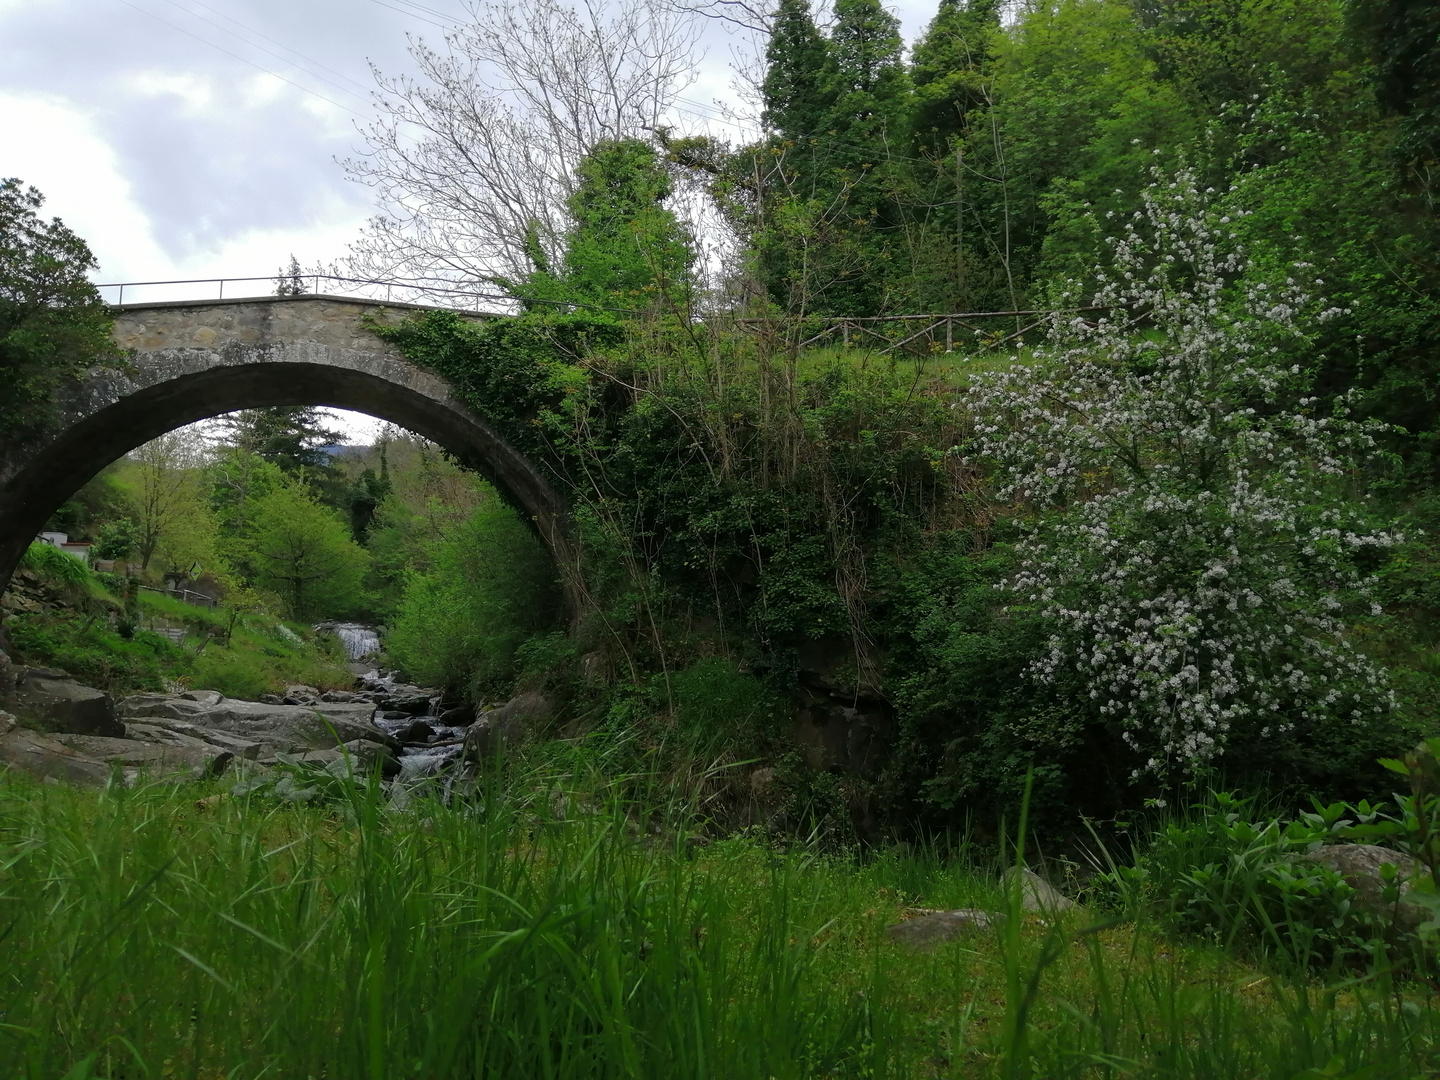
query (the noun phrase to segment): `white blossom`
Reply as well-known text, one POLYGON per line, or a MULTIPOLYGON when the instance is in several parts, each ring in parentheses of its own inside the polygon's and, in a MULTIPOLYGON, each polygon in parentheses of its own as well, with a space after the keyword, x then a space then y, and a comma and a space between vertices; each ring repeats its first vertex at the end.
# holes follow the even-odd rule
POLYGON ((1372 449, 1378 426, 1318 413, 1299 366, 1286 362, 1280 345, 1303 337, 1309 321, 1335 317, 1311 301, 1298 264, 1282 286, 1253 280, 1251 265, 1187 170, 1154 185, 1113 245, 1113 265, 1099 271, 1098 319, 1055 314, 1048 347, 1029 362, 975 378, 968 404, 976 419, 974 455, 997 467, 1003 494, 1037 511, 1019 548, 1019 569, 1006 588, 1038 609, 1050 625, 1049 642, 1030 675, 1049 683, 1079 675, 1104 715, 1115 718, 1150 772, 1194 772, 1213 762, 1241 726, 1263 737, 1290 729, 1295 721, 1389 707, 1385 674, 1355 647, 1350 631, 1354 615, 1378 611, 1356 558, 1397 542, 1396 535, 1368 528, 1335 491, 1372 449))

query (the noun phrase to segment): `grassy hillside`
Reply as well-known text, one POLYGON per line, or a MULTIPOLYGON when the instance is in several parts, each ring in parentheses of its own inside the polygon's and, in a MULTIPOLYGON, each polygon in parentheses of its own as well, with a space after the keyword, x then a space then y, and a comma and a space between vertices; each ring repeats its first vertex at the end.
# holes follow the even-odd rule
POLYGON ((16 585, 27 594, 28 602, 7 612, 5 630, 18 663, 62 668, 84 682, 118 694, 179 684, 192 689, 215 689, 231 697, 254 698, 298 682, 322 688, 350 687, 353 678, 329 642, 318 638, 304 625, 285 622, 264 612, 200 607, 158 592, 130 587, 124 580, 89 573, 78 561, 37 543, 16 585))

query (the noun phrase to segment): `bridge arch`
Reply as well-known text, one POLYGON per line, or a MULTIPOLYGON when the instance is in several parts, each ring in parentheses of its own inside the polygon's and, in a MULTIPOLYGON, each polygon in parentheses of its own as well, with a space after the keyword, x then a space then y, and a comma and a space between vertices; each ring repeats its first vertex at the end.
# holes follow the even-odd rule
POLYGON ((114 340, 132 357, 127 370, 100 370, 68 388, 60 401, 61 415, 44 436, 6 449, 0 459, 0 591, 4 588, 29 543, 61 504, 107 465, 137 447, 177 427, 240 409, 282 405, 322 405, 364 412, 426 436, 488 479, 533 524, 568 589, 575 556, 567 534, 567 506, 537 467, 456 396, 446 380, 411 363, 367 327, 364 319, 394 323, 417 307, 325 295, 221 301, 138 304, 115 308, 114 340))

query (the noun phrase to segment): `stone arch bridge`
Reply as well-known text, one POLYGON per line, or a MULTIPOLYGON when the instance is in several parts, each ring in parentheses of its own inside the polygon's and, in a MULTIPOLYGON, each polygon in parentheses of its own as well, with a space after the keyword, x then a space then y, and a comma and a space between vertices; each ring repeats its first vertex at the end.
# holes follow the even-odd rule
POLYGON ((533 525, 567 583, 575 563, 567 532, 567 506, 536 466, 455 395, 446 380, 411 363, 367 328, 364 319, 395 323, 420 306, 327 296, 308 295, 223 301, 134 304, 115 308, 114 340, 132 356, 129 370, 98 370, 63 393, 60 419, 42 438, 6 450, 0 461, 0 591, 4 588, 26 548, 56 509, 99 471, 134 448, 180 426, 239 409, 283 405, 324 405, 363 412, 407 428, 435 442, 492 482, 533 525))

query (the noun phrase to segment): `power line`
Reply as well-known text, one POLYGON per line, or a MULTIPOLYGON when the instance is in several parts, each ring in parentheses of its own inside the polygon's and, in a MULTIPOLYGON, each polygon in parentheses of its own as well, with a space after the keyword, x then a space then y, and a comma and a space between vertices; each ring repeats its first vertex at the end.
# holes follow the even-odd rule
POLYGON ((325 71, 360 89, 362 93, 358 95, 289 59, 255 44, 229 28, 207 19, 175 0, 164 0, 186 13, 252 46, 344 92, 360 97, 368 97, 371 87, 306 55, 218 10, 196 0, 189 0, 193 6, 209 12, 239 27, 247 33, 273 44, 315 68, 325 71))
POLYGON ((382 7, 417 19, 445 30, 455 29, 458 24, 454 23, 442 23, 415 13, 415 11, 394 6, 381 0, 372 0, 372 2, 382 7))
POLYGON ((158 15, 127 0, 118 0, 122 4, 150 17, 174 30, 211 47, 218 51, 331 105, 361 120, 367 119, 348 107, 316 91, 265 67, 169 21, 158 15))
POLYGON ((431 15, 438 19, 449 20, 452 27, 460 25, 453 17, 447 13, 426 6, 411 0, 394 0, 404 6, 426 14, 431 15))

